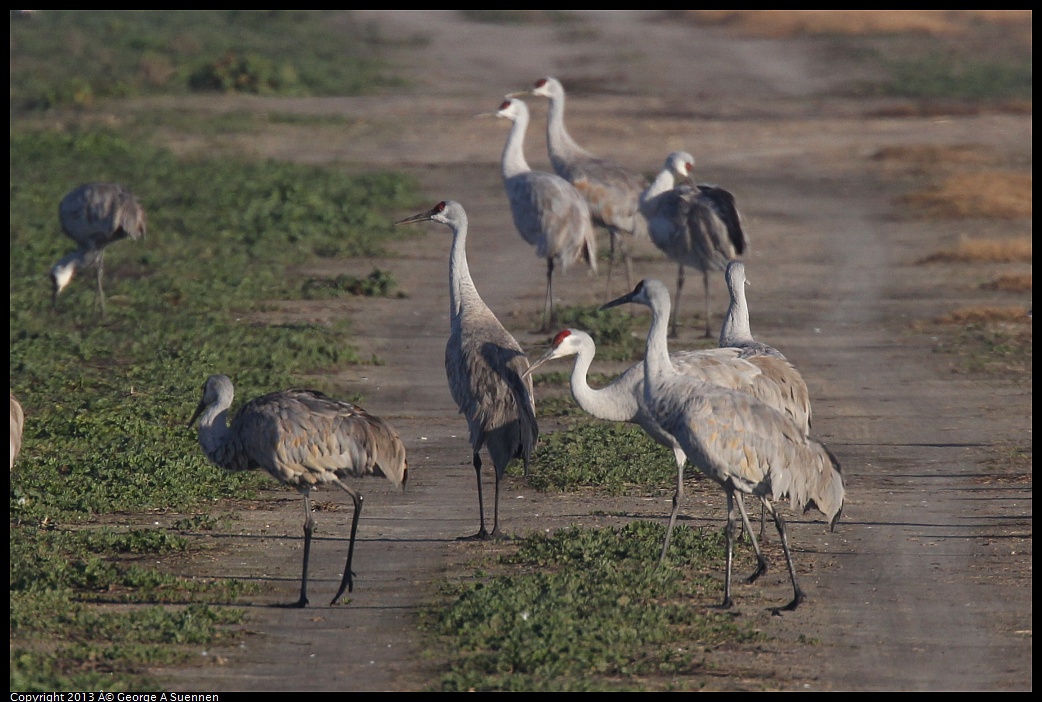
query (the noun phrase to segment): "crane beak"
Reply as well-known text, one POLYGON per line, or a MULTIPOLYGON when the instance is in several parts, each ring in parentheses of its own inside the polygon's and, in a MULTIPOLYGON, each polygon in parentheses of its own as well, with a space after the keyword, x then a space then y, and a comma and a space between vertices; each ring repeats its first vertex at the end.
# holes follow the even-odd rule
POLYGON ((204 410, 206 406, 204 402, 201 400, 186 426, 190 429, 204 410))
POLYGON ((531 363, 529 367, 522 375, 523 378, 530 375, 539 367, 548 361, 553 360, 559 357, 558 352, 558 347, 552 346, 543 353, 538 359, 531 363))
POLYGON ((605 304, 600 307, 598 311, 602 311, 628 303, 632 302, 636 294, 636 290, 635 290, 605 304))
POLYGON ((533 95, 534 94, 532 90, 523 90, 509 93, 505 95, 505 98, 511 99, 515 98, 519 98, 533 95))
POLYGON ((425 221, 431 221, 435 212, 436 208, 429 211, 411 216, 395 222, 395 226, 403 224, 425 221))

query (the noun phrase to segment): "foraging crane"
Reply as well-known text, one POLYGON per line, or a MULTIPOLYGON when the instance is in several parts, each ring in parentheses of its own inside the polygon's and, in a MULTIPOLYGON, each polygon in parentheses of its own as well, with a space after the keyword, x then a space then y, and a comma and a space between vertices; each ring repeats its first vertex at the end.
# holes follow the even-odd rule
POLYGON ((97 276, 97 302, 103 316, 105 311, 102 281, 105 249, 113 243, 129 237, 135 240, 144 238, 147 228, 147 218, 144 210, 133 194, 121 185, 110 183, 88 183, 75 188, 62 199, 59 205, 59 216, 63 232, 77 244, 77 249, 64 256, 52 268, 50 273, 53 286, 52 304, 57 304, 58 296, 69 283, 78 269, 88 266, 95 266, 97 276))
POLYGON ((588 208, 584 199, 569 182, 554 174, 532 170, 526 161, 523 150, 524 137, 530 119, 528 108, 522 100, 508 99, 500 104, 498 112, 479 115, 506 118, 513 123, 502 154, 502 177, 516 228, 526 242, 535 246, 537 255, 547 260, 547 283, 541 332, 547 331, 553 319, 552 277, 555 266, 565 271, 573 263, 582 260, 596 273, 596 242, 588 208))
POLYGON ((679 266, 670 335, 675 338, 686 265, 701 271, 704 279, 706 338, 711 338, 710 318, 709 272, 724 269, 727 262, 745 253, 748 243, 733 196, 729 191, 711 184, 676 185, 676 179, 688 180, 694 164, 693 156, 677 150, 668 156, 662 169, 651 184, 640 196, 640 210, 647 222, 647 226, 652 242, 679 266))
MULTIPOLYGON (((572 395, 584 411, 600 419, 638 424, 657 443, 673 450, 677 469, 677 482, 670 515, 659 563, 664 562, 684 493, 686 455, 674 437, 664 430, 650 414, 644 402, 644 363, 640 362, 630 367, 604 388, 596 390, 588 385, 587 374, 596 352, 595 343, 590 335, 580 330, 567 329, 560 332, 553 340, 551 347, 530 366, 527 375, 549 360, 576 355, 570 381, 572 395)), ((670 360, 678 373, 710 384, 743 392, 764 402, 777 410, 792 414, 799 411, 788 406, 790 397, 759 366, 743 357, 739 349, 716 349, 680 351, 670 355, 670 360)), ((764 572, 767 568, 766 561, 755 541, 758 563, 764 572)))
POLYGON ((352 561, 358 523, 363 504, 363 495, 343 481, 349 477, 384 476, 397 488, 404 488, 407 481, 407 460, 404 446, 395 430, 383 420, 350 403, 334 399, 314 390, 295 389, 267 394, 251 400, 240 409, 229 428, 227 414, 234 397, 233 384, 226 375, 211 375, 204 384, 202 399, 187 426, 199 419, 198 435, 200 444, 209 459, 218 466, 233 471, 260 468, 285 485, 293 486, 303 495, 305 504, 304 547, 300 597, 298 601, 284 606, 303 608, 308 605, 307 586, 310 549, 315 520, 312 513, 310 490, 326 484, 337 485, 351 496, 354 507, 347 561, 340 586, 330 605, 336 604, 345 590, 353 591, 352 561))
MULTIPOLYGON (((660 281, 645 279, 630 293, 603 305, 602 310, 626 303, 644 304, 652 309, 652 322, 646 342, 644 395, 648 411, 667 433, 672 434, 693 464, 722 487, 727 497, 728 516, 725 536, 727 547, 723 608, 732 606, 730 589, 735 522, 734 507, 736 501, 744 523, 749 524, 743 494, 760 496, 779 533, 794 592, 792 602, 773 611, 795 610, 806 597, 797 581, 783 518, 771 501, 789 498, 793 507, 805 510, 815 507, 824 514, 832 530, 842 512, 845 493, 838 460, 823 444, 802 434, 797 426, 785 415, 751 396, 684 376, 673 369, 668 352, 669 293, 660 281)), ((747 581, 754 581, 763 572, 761 563, 747 581)))
POLYGON ((20 450, 22 442, 22 436, 24 420, 24 412, 19 402, 10 390, 10 470, 13 470, 14 461, 20 450))
POLYGON ((532 95, 548 97, 547 141, 549 158, 556 173, 571 183, 588 203, 593 223, 609 230, 611 246, 611 258, 608 277, 609 288, 618 247, 624 259, 628 287, 632 286, 632 264, 621 235, 637 238, 647 237, 647 226, 639 210, 640 193, 649 185, 644 176, 628 169, 613 161, 595 156, 578 145, 570 135, 564 126, 565 92, 561 82, 553 77, 545 77, 537 81, 532 89, 509 94, 507 98, 532 95))
POLYGON ((467 215, 462 205, 452 200, 441 202, 429 211, 400 220, 396 224, 430 221, 446 224, 453 233, 449 265, 450 299, 450 333, 445 352, 445 365, 451 396, 467 421, 478 490, 480 526, 476 534, 461 539, 485 539, 499 536, 498 524, 501 481, 509 462, 516 457, 523 460, 526 476, 538 436, 532 380, 521 376, 530 364, 517 341, 502 325, 480 297, 471 277, 466 255, 467 215), (492 532, 486 530, 483 502, 480 449, 487 448, 495 469, 495 496, 492 532))

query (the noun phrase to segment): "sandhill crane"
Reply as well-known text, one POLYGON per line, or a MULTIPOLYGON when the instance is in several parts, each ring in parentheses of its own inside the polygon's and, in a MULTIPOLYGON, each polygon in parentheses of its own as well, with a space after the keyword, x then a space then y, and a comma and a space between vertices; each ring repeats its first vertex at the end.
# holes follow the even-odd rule
MULTIPOLYGON (((741 356, 760 367, 764 374, 773 380, 786 400, 785 411, 796 423, 806 436, 811 431, 811 408, 808 388, 799 371, 775 348, 754 339, 750 333, 749 312, 745 294, 747 282, 744 264, 736 259, 728 263, 725 274, 730 297, 729 307, 722 325, 719 346, 741 350, 741 356)), ((762 510, 761 515, 761 537, 764 532, 764 514, 762 510)))
POLYGON ((719 347, 730 347, 742 349, 749 357, 760 356, 784 359, 784 355, 774 347, 756 340, 751 334, 749 310, 746 297, 745 288, 748 284, 744 263, 737 260, 728 263, 724 273, 730 297, 729 307, 722 325, 719 342, 719 347))
POLYGON ((552 277, 555 267, 565 270, 573 263, 583 259, 593 272, 597 270, 595 237, 588 207, 584 199, 569 182, 554 174, 532 170, 526 161, 523 150, 524 137, 530 119, 528 108, 522 100, 508 99, 500 104, 498 112, 479 115, 505 118, 513 122, 502 155, 502 175, 515 227, 526 242, 536 247, 536 254, 547 261, 547 283, 542 326, 541 331, 547 331, 553 318, 552 277))
POLYGON ((453 233, 449 265, 450 299, 450 333, 445 352, 445 366, 451 395, 468 425, 473 465, 476 473, 479 503, 480 528, 476 534, 460 539, 485 539, 499 536, 498 522, 501 479, 510 461, 515 458, 522 458, 526 476, 538 436, 534 397, 531 378, 521 378, 530 363, 516 340, 502 325, 480 297, 471 277, 466 255, 467 215, 462 205, 452 200, 441 202, 429 211, 400 220, 396 224, 430 221, 446 224, 453 233), (480 449, 486 447, 495 467, 495 495, 493 529, 488 533, 485 523, 482 487, 480 449))
POLYGON ((51 269, 53 292, 52 302, 56 305, 58 296, 69 283, 78 269, 87 266, 95 266, 97 275, 97 303, 103 315, 105 311, 102 281, 105 249, 113 243, 129 237, 137 241, 146 235, 147 221, 145 211, 132 193, 121 185, 110 183, 90 183, 79 186, 67 194, 59 203, 59 216, 63 232, 76 243, 77 249, 64 256, 51 269))
POLYGON ((543 96, 549 99, 547 127, 547 139, 549 159, 556 173, 571 183, 587 201, 594 224, 606 228, 610 234, 611 256, 608 278, 609 287, 617 250, 621 252, 625 264, 628 287, 632 286, 632 262, 622 238, 623 234, 638 238, 647 237, 647 227, 639 211, 639 196, 648 184, 644 176, 608 159, 595 156, 578 145, 566 130, 564 122, 565 92, 561 82, 553 77, 544 77, 537 81, 532 89, 509 94, 507 98, 527 95, 543 96))
POLYGON ((307 585, 311 539, 315 523, 310 500, 310 489, 327 484, 336 485, 348 493, 353 501, 354 507, 347 561, 340 586, 330 605, 335 604, 346 590, 353 591, 352 561, 358 523, 363 504, 363 495, 343 481, 349 477, 384 476, 397 488, 404 488, 407 481, 407 460, 404 446, 395 430, 383 420, 350 403, 334 399, 314 390, 295 389, 265 394, 242 405, 229 428, 226 416, 235 395, 232 383, 226 375, 211 375, 204 384, 202 398, 187 426, 199 419, 198 436, 204 452, 214 464, 232 471, 260 468, 282 483, 294 487, 303 495, 305 504, 304 547, 300 599, 286 606, 303 608, 308 604, 307 585))
POLYGON ((709 271, 723 270, 727 262, 747 251, 748 243, 733 196, 729 191, 712 184, 675 185, 677 178, 688 180, 695 160, 687 152, 675 151, 668 156, 662 169, 651 184, 640 196, 640 209, 647 222, 648 231, 654 244, 679 266, 670 335, 675 338, 686 265, 701 270, 704 281, 706 338, 711 338, 710 318, 709 271))
MULTIPOLYGON (((786 415, 743 393, 702 382, 676 372, 669 359, 668 344, 669 293, 660 281, 645 279, 632 292, 603 305, 602 310, 626 303, 644 304, 652 309, 652 321, 647 340, 645 360, 645 401, 652 416, 680 445, 694 465, 723 488, 727 497, 728 516, 725 534, 727 549, 723 608, 731 607, 730 584, 735 523, 734 502, 738 505, 744 523, 748 523, 743 494, 760 496, 779 533, 794 592, 793 601, 773 611, 794 610, 806 598, 797 581, 783 521, 772 500, 790 499, 793 507, 806 510, 813 506, 825 514, 831 530, 841 515, 845 493, 838 460, 823 444, 804 435, 786 415)), ((748 581, 753 581, 763 572, 761 563, 748 581)))
POLYGON ((10 390, 10 470, 13 470, 14 461, 20 450, 22 441, 22 435, 24 420, 24 415, 22 407, 14 395, 10 390))
MULTIPOLYGON (((640 362, 630 367, 604 388, 596 390, 588 385, 587 374, 596 352, 595 343, 590 335, 580 330, 567 329, 560 332, 553 340, 551 347, 530 366, 527 375, 549 360, 576 355, 570 381, 572 395, 585 412, 601 419, 639 424, 657 443, 673 450, 677 468, 676 489, 659 563, 664 562, 684 493, 686 455, 674 437, 664 430, 650 414, 644 402, 644 363, 640 362)), ((678 373, 710 384, 743 392, 783 412, 798 413, 798 408, 790 408, 788 394, 756 364, 743 358, 740 348, 677 351, 669 356, 672 364, 678 373)), ((767 567, 766 561, 754 540, 759 566, 765 571, 767 567)))

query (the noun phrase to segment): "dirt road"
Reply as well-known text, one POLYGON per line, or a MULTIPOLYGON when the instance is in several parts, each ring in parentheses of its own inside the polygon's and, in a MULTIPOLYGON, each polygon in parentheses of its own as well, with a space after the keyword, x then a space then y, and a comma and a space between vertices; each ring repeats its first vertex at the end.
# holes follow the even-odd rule
MULTIPOLYGON (((952 357, 937 352, 938 340, 914 327, 961 306, 1022 302, 976 285, 998 266, 915 265, 969 229, 964 223, 908 217, 898 201, 906 186, 873 157, 887 146, 974 146, 1014 160, 1031 151, 1031 116, 998 113, 902 117, 899 103, 834 97, 868 70, 812 41, 754 39, 657 20, 655 13, 586 12, 581 28, 540 25, 498 26, 462 22, 454 12, 359 12, 387 37, 414 46, 390 56, 416 84, 401 95, 295 102, 297 110, 357 116, 356 127, 318 142, 304 131, 254 143, 259 153, 372 168, 400 168, 414 173, 431 200, 457 199, 470 213, 469 262, 482 297, 529 350, 537 353, 547 337, 531 333, 542 305, 545 268, 513 230, 497 167, 507 126, 470 116, 495 108, 502 96, 548 74, 604 91, 570 93, 566 118, 571 132, 585 147, 646 172, 657 170, 668 151, 682 148, 695 154, 698 179, 724 184, 738 195, 753 244, 747 260, 754 334, 783 350, 806 377, 814 403, 814 431, 839 455, 849 491, 843 519, 835 534, 791 512, 791 537, 808 602, 791 616, 773 617, 740 602, 758 588, 769 601, 784 601, 789 584, 782 568, 736 594, 742 616, 754 618, 777 642, 754 659, 733 661, 743 685, 782 690, 1030 690, 1032 686, 1031 459, 1019 473, 994 467, 1012 450, 1031 452, 1031 386, 1016 377, 952 373, 952 357), (783 644, 801 637, 818 644, 789 649, 783 644)), ((421 690, 436 680, 414 622, 416 607, 460 562, 495 545, 456 543, 455 537, 476 529, 477 508, 465 428, 448 393, 441 359, 448 328, 447 269, 449 230, 433 225, 425 237, 398 246, 394 258, 338 263, 338 271, 366 275, 374 265, 391 272, 409 294, 406 299, 360 299, 293 308, 310 319, 350 316, 364 354, 376 354, 384 364, 343 370, 343 384, 365 394, 367 407, 397 425, 410 451, 410 491, 399 496, 375 481, 364 486, 366 501, 355 558, 356 586, 348 607, 323 607, 337 582, 351 509, 319 512, 320 537, 313 550, 313 607, 304 612, 258 606, 251 610, 247 642, 213 666, 175 674, 171 688, 199 690, 421 690)), ((271 601, 294 599, 299 577, 300 501, 295 494, 273 492, 269 510, 245 514, 241 533, 216 536, 235 553, 198 566, 202 574, 271 582, 271 601)), ((503 525, 510 532, 610 521, 608 507, 510 485, 503 498, 503 525)), ((571 270, 554 286, 563 304, 603 303, 604 282, 571 270)), ((549 169, 544 147, 545 102, 534 99, 526 152, 533 168, 549 169)), ((648 244, 637 248, 636 274, 673 283, 676 269, 648 244)), ((615 500, 616 510, 652 520, 668 513, 668 498, 615 500)), ((720 523, 723 497, 712 493, 685 506, 688 518, 720 523)), ((713 281, 714 310, 722 314, 727 296, 721 279, 713 281)), ((698 339, 699 323, 689 322, 676 346, 698 339)), ((699 309, 699 286, 691 284, 687 312, 699 309)))

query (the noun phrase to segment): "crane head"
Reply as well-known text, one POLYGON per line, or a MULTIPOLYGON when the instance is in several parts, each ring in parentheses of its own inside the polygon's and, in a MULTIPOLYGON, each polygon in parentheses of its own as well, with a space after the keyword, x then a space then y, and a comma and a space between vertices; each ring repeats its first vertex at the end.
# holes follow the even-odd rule
POLYGON ((461 204, 455 201, 447 200, 439 203, 429 211, 411 216, 395 222, 396 225, 426 221, 434 221, 446 224, 456 229, 466 225, 466 215, 461 204))
POLYGON ((588 334, 578 330, 566 329, 559 332, 553 339, 550 347, 522 374, 523 378, 531 375, 534 370, 548 361, 579 353, 580 349, 585 338, 590 338, 588 334))
POLYGON ((71 281, 75 271, 75 265, 60 263, 51 268, 50 275, 52 286, 52 303, 56 305, 58 296, 71 281))
POLYGON ((601 311, 628 303, 640 304, 654 308, 658 306, 667 309, 670 302, 668 290, 662 282, 654 279, 644 279, 637 284, 633 291, 603 305, 598 309, 601 311))

